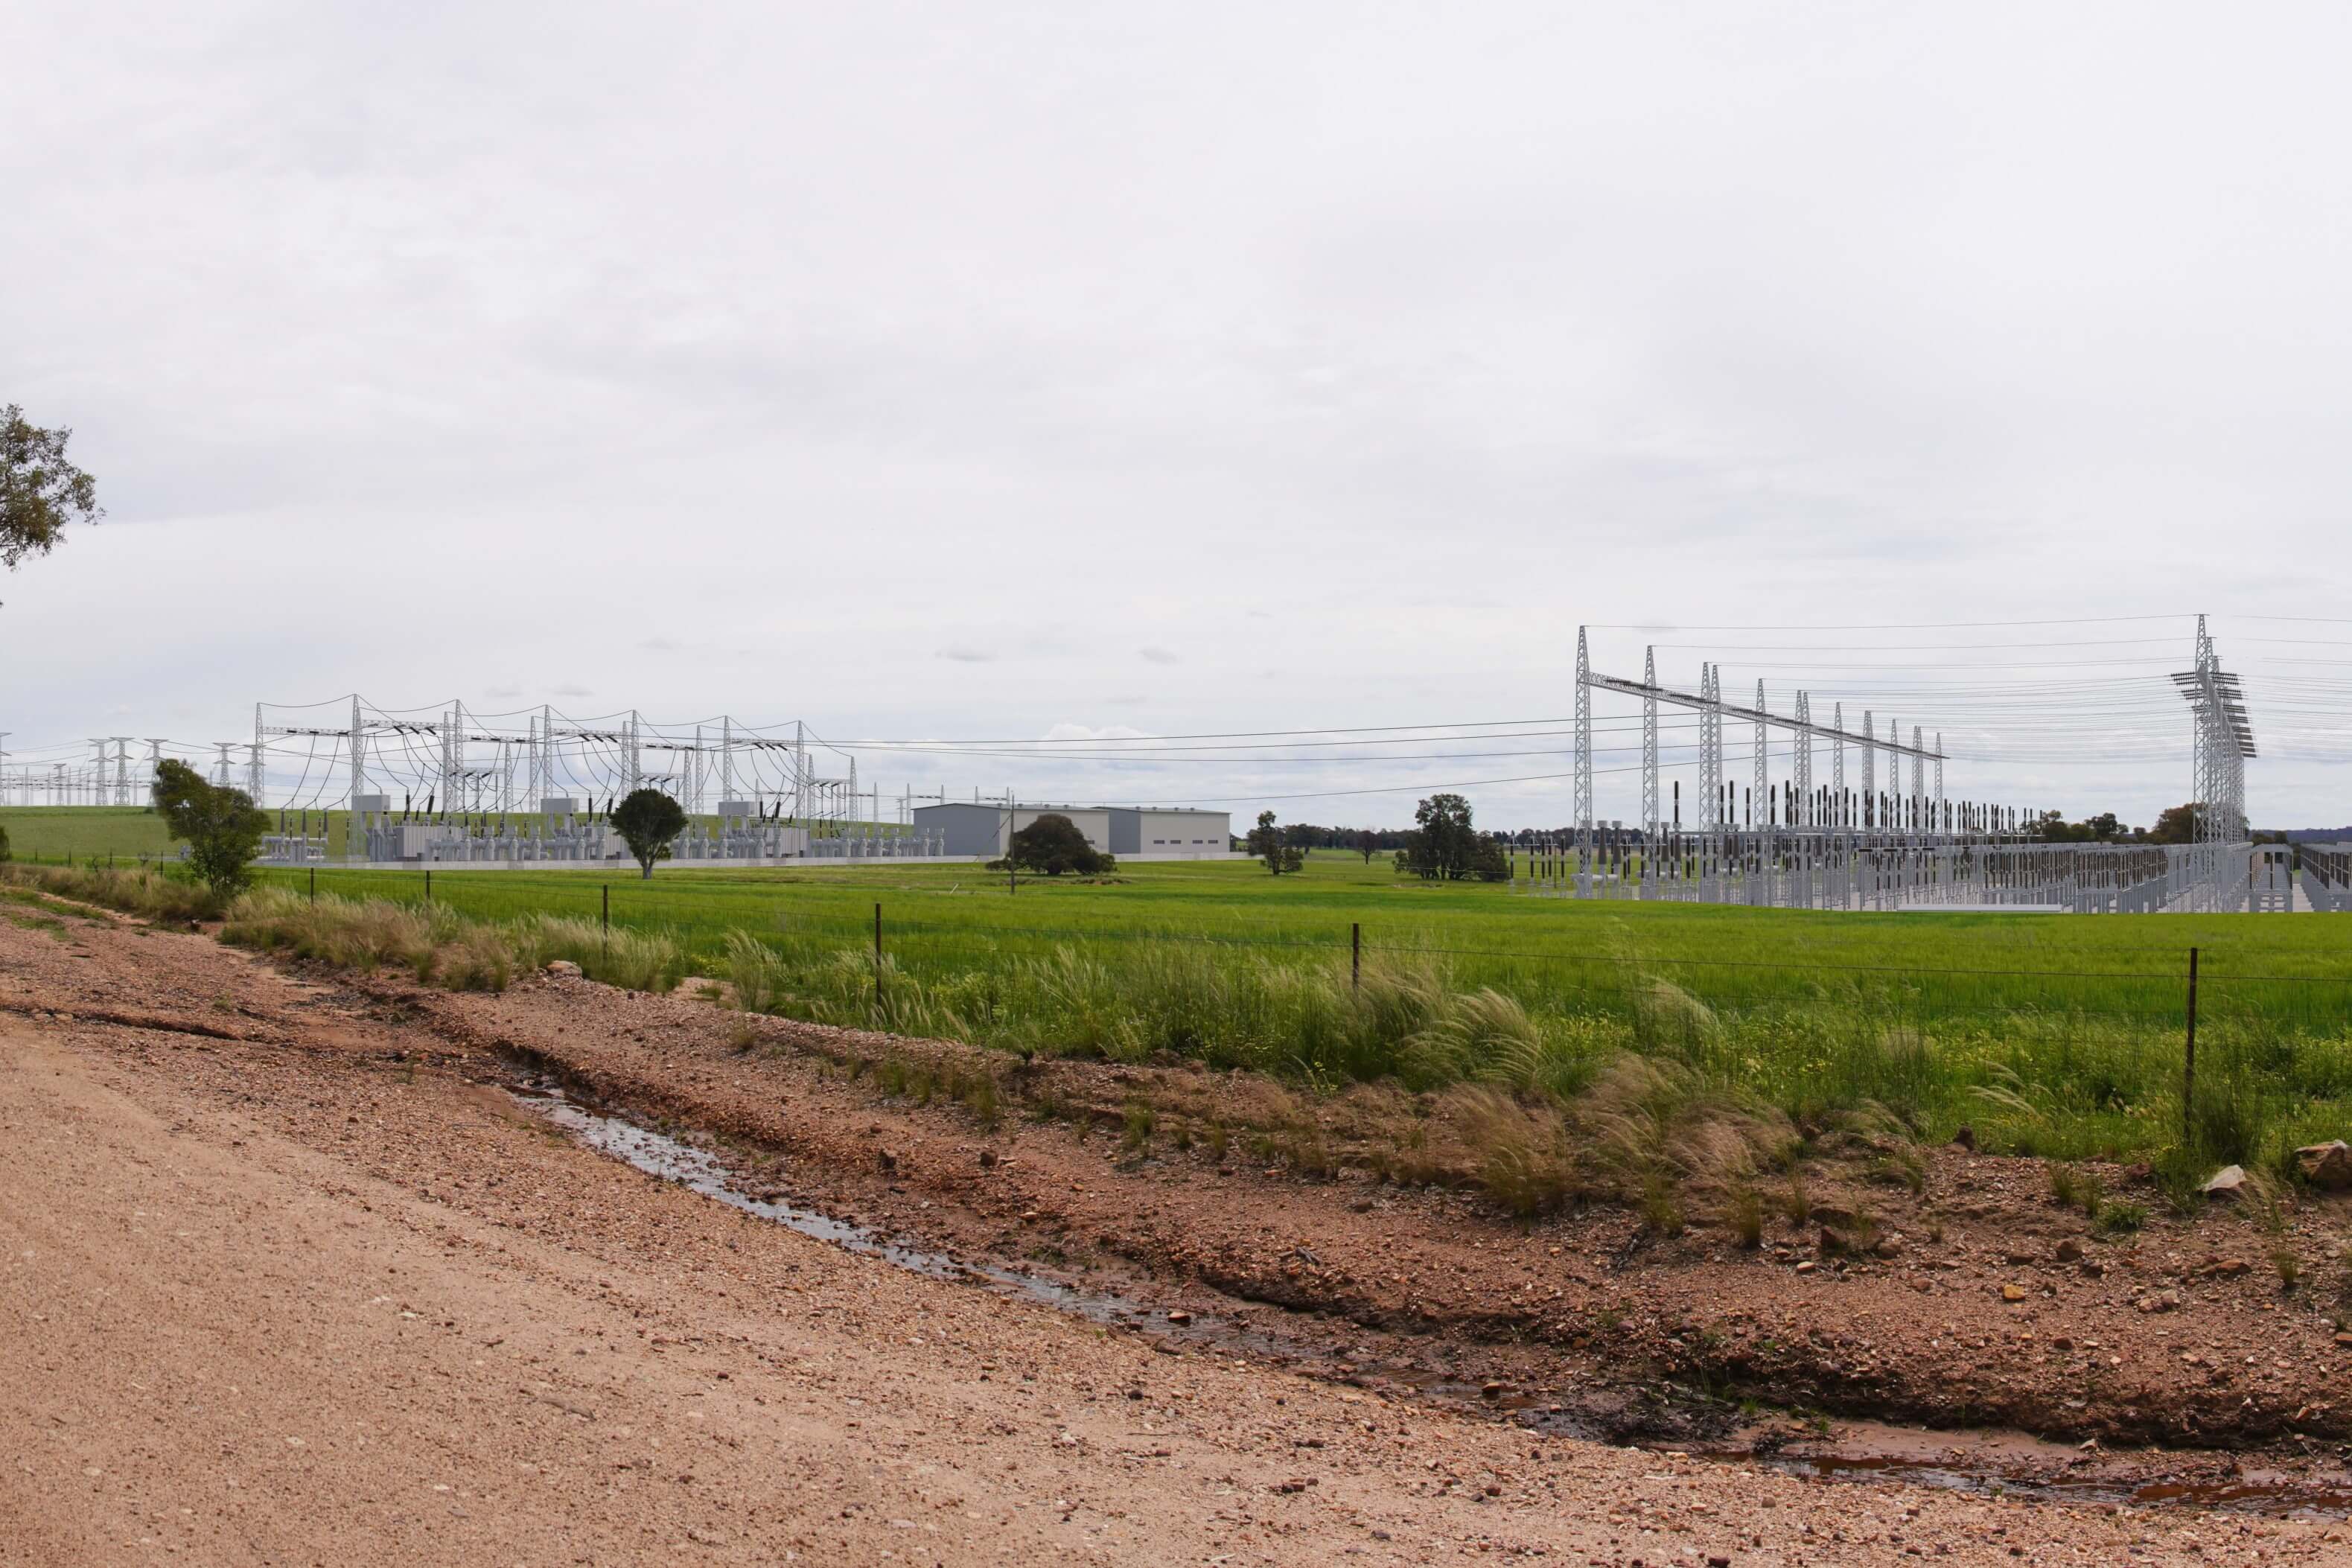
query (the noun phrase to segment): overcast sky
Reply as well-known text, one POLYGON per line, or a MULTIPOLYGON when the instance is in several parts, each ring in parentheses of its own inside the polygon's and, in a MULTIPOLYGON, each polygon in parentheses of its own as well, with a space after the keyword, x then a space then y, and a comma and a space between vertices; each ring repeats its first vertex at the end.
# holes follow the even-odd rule
MULTIPOLYGON (((0 398, 74 436, 111 516, 0 584, 0 724, 11 751, 109 732, 216 741, 250 733, 252 706, 363 692, 376 703, 803 721, 835 742, 1159 734, 1556 718, 1570 712, 1577 625, 1896 628, 1876 633, 1595 631, 1595 663, 1632 675, 1651 640, 1672 680, 1720 658, 1728 690, 1915 697, 1900 719, 1985 736, 1947 775, 1951 793, 2147 817, 2188 794, 2186 731, 2163 683, 2206 610, 2273 752, 2249 773, 2258 824, 2349 824, 2351 626, 2248 618, 2348 616, 2350 13, 2339 6, 831 5, 507 5, 19 7, 0 142, 0 398), (2145 681, 2148 752, 2071 746, 2014 694, 1939 689, 1944 661, 1992 664, 1962 681, 2145 681)), ((1276 806, 1286 819, 1394 824, 1430 784, 1566 772, 1556 732, 1512 756, 1099 765, 861 752, 863 775, 920 787, 1276 806)), ((1565 780, 1473 787, 1483 825, 1567 821, 1565 780)), ((1601 814, 1636 816, 1635 786, 1607 774, 1601 814)))

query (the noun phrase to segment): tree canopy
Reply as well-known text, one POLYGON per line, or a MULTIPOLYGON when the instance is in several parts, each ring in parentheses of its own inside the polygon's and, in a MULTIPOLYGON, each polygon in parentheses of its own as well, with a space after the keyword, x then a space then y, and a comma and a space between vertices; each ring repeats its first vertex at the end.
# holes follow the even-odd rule
POLYGON ((1508 858, 1498 841, 1474 830, 1472 808, 1465 796, 1444 792, 1419 801, 1416 811, 1416 828, 1407 835, 1407 846, 1395 854, 1396 870, 1431 879, 1506 879, 1509 875, 1508 858))
POLYGON ((2033 837, 2046 842, 2106 842, 2132 837, 2134 830, 2123 824, 2114 812, 2098 813, 2074 823, 2067 822, 2060 812, 2053 810, 2043 812, 2029 825, 2033 837))
POLYGON ((11 404, 0 409, 0 564, 13 571, 26 555, 47 553, 68 524, 95 522, 105 514, 97 503, 95 479, 73 465, 65 456, 71 433, 68 428, 42 429, 26 420, 20 406, 11 404))
POLYGON ((1081 875, 1097 875, 1114 868, 1114 858, 1093 847, 1069 816, 1057 813, 1044 813, 1012 836, 1009 858, 1015 868, 1053 877, 1072 871, 1081 875))
POLYGON ((1268 810, 1259 813, 1255 826, 1244 840, 1247 852, 1260 858, 1275 876, 1300 870, 1303 867, 1304 850, 1301 845, 1276 825, 1275 813, 1268 810))
POLYGON ((236 892, 249 881, 249 868, 268 828, 268 818, 243 790, 211 784, 188 764, 173 759, 159 762, 152 789, 152 804, 172 838, 189 844, 188 868, 217 894, 236 892))
POLYGON ((610 814, 610 821, 640 865, 643 878, 649 879, 655 861, 670 857, 672 844, 688 826, 688 816, 677 802, 657 789, 642 787, 628 794, 610 814))

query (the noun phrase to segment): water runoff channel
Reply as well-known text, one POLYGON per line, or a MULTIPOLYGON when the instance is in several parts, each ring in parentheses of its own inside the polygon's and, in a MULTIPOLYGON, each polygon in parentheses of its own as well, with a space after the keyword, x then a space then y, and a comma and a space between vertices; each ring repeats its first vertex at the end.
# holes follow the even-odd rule
MULTIPOLYGON (((1639 1446, 1733 1464, 1747 1464, 1826 1482, 1891 1481, 1975 1494, 2081 1505, 2171 1506, 2282 1517, 2352 1518, 2352 1471, 2318 1476, 2226 1465, 2218 1479, 2151 1472, 2150 1457, 2119 1453, 2089 1459, 2083 1451, 2014 1431, 1945 1432, 1866 1421, 1840 1421, 1834 1437, 1790 1439, 1786 1428, 1739 1427, 1726 1413, 1713 1424, 1722 1435, 1686 1441, 1647 1441, 1639 1446)), ((713 1151, 572 1097, 552 1080, 528 1068, 507 1090, 520 1107, 602 1154, 793 1232, 929 1279, 969 1285, 1043 1305, 1095 1324, 1270 1365, 1313 1372, 1330 1359, 1301 1341, 1216 1313, 1159 1313, 1126 1295, 916 1245, 801 1204, 759 1195, 713 1151)), ((1569 1407, 1515 1394, 1497 1398, 1491 1386, 1403 1363, 1373 1364, 1359 1354, 1337 1380, 1373 1388, 1384 1382, 1457 1409, 1558 1436, 1612 1442, 1610 1434, 1569 1407)))

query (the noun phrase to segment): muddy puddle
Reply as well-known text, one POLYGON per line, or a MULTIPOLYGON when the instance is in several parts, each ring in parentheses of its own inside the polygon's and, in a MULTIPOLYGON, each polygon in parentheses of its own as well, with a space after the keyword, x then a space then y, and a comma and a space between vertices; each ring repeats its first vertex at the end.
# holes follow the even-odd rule
POLYGON ((1759 1435, 1759 1442, 1715 1449, 1689 1449, 1696 1457, 1769 1468, 1827 1483, 1895 1482, 1979 1495, 2088 1506, 2167 1507, 2317 1519, 2352 1518, 2352 1471, 2242 1468, 2222 1456, 2191 1453, 2152 1456, 2127 1452, 2090 1456, 2023 1434, 1938 1432, 1863 1422, 1835 1424, 1832 1437, 1803 1443, 1781 1443, 1778 1434, 1759 1435))
POLYGON ((1572 1405, 1360 1349, 1342 1353, 1223 1314, 1197 1310, 1178 1320, 1124 1293, 892 1237, 782 1196, 765 1184, 750 1184, 709 1150, 577 1101, 547 1079, 533 1077, 506 1090, 521 1108, 604 1154, 794 1232, 923 1276, 1034 1301, 1108 1329, 1138 1332, 1177 1348, 1297 1372, 1397 1397, 1434 1401, 1549 1435, 1640 1446, 1731 1464, 1758 1466, 1832 1484, 1896 1483, 1982 1495, 2100 1506, 2175 1507, 2288 1517, 2352 1518, 2352 1468, 2247 1468, 2221 1455, 2085 1451, 2011 1431, 1941 1432, 1863 1421, 1834 1421, 1826 1432, 1778 1414, 1742 1424, 1726 1405, 1694 1393, 1666 1396, 1594 1387, 1572 1405))

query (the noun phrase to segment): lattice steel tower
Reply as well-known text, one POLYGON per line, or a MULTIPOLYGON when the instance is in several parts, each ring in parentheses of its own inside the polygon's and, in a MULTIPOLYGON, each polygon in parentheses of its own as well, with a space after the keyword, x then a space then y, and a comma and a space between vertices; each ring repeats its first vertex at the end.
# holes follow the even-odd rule
MULTIPOLYGON (((1643 699, 1642 713, 1643 842, 1645 852, 1656 843, 1661 828, 1658 714, 1654 647, 1645 648, 1643 684, 1649 689, 1643 699)), ((1585 689, 1580 685, 1580 704, 1585 689)))

